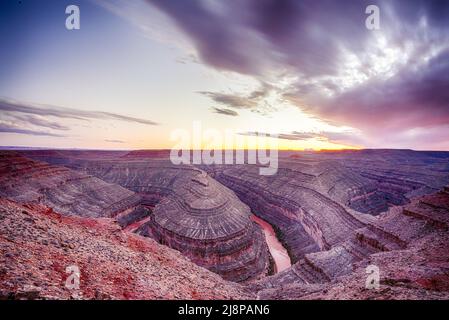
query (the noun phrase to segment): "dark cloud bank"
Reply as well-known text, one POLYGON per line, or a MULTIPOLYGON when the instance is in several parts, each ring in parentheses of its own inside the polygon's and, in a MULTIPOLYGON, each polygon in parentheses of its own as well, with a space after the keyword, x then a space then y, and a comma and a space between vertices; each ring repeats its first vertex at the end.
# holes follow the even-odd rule
MULTIPOLYGON (((426 128, 440 132, 449 126, 449 1, 407 0, 388 1, 278 0, 233 0, 218 2, 214 5, 212 1, 183 1, 147 0, 170 17, 174 22, 192 41, 202 62, 219 69, 232 71, 253 76, 262 82, 270 80, 269 70, 278 70, 280 74, 295 75, 296 79, 287 90, 279 93, 285 98, 307 112, 323 119, 360 129, 376 143, 382 143, 386 138, 380 136, 382 131, 399 141, 410 130, 426 128), (375 3, 380 9, 380 30, 372 31, 365 28, 365 7, 375 3), (355 72, 364 80, 347 86, 340 76, 346 72, 347 58, 352 55, 359 62, 355 72), (381 62, 396 59, 398 55, 404 55, 403 60, 394 61, 393 70, 380 70, 377 61, 381 62), (379 36, 383 37, 384 47, 378 44, 379 36), (388 48, 396 50, 392 57, 388 48)), ((257 101, 249 96, 210 92, 201 92, 227 109, 257 109, 257 101)), ((434 138, 441 139, 441 133, 434 138)))

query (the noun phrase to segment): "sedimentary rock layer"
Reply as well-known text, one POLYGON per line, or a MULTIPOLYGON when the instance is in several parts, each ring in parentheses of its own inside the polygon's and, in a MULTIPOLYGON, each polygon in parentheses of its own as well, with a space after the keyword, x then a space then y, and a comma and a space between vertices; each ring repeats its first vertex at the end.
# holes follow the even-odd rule
POLYGON ((240 199, 249 205, 253 212, 269 222, 276 227, 294 262, 302 258, 305 254, 330 248, 336 244, 342 242, 356 229, 364 224, 342 206, 312 189, 304 186, 310 178, 307 174, 293 173, 289 170, 281 169, 278 175, 274 177, 265 177, 257 174, 257 167, 242 167, 230 167, 215 168, 211 173, 216 179, 236 192, 240 199))
MULTIPOLYGON (((133 191, 141 197, 140 206, 126 210, 117 215, 118 222, 126 229, 150 236, 167 245, 178 249, 197 263, 236 281, 259 278, 266 264, 260 232, 247 222, 248 211, 223 184, 233 191, 254 213, 270 223, 287 249, 294 265, 283 272, 256 282, 249 287, 261 297, 272 298, 331 297, 353 297, 343 292, 339 283, 347 285, 362 297, 376 297, 356 290, 356 282, 366 276, 364 268, 369 262, 377 261, 386 273, 383 290, 390 288, 392 293, 407 297, 407 293, 394 284, 404 285, 394 269, 405 270, 410 274, 404 286, 411 286, 410 297, 423 298, 426 290, 434 290, 434 279, 446 279, 442 272, 444 264, 433 265, 438 256, 447 257, 447 248, 442 245, 441 239, 447 242, 447 191, 423 197, 418 202, 414 198, 434 192, 449 182, 448 167, 449 153, 417 152, 405 150, 363 150, 357 151, 309 153, 281 152, 278 173, 273 176, 259 176, 257 167, 252 165, 214 166, 173 166, 163 153, 140 152, 116 155, 108 154, 106 159, 97 159, 93 153, 70 155, 60 151, 57 156, 45 155, 45 161, 61 164, 133 191), (326 296, 322 290, 332 292, 326 296), (416 265, 409 264, 407 258, 416 265)), ((431 292, 432 297, 446 296, 444 291, 441 295, 431 292)), ((364 279, 357 285, 364 287, 364 279)))
POLYGON ((258 291, 262 298, 288 299, 335 298, 379 298, 416 299, 429 298, 446 299, 449 295, 449 277, 447 273, 447 263, 449 256, 447 245, 449 238, 449 193, 445 189, 437 193, 415 199, 403 208, 399 207, 393 208, 362 228, 356 231, 355 237, 329 250, 305 255, 304 259, 290 269, 272 277, 267 278, 253 285, 253 290, 258 291), (366 275, 365 268, 368 264, 377 266, 380 271, 380 290, 365 290, 366 275))
POLYGON ((324 188, 321 192, 328 195, 339 202, 361 212, 373 214, 378 214, 387 210, 390 206, 407 204, 411 198, 435 192, 449 183, 449 152, 421 152, 409 150, 359 150, 349 151, 312 153, 304 157, 300 157, 299 162, 307 161, 311 164, 316 163, 322 163, 317 167, 330 168, 326 171, 319 169, 325 179, 318 179, 324 188), (330 173, 334 178, 328 179, 330 173))
POLYGON ((134 206, 140 201, 140 197, 133 192, 116 185, 105 182, 93 176, 71 170, 65 167, 50 165, 46 163, 26 158, 14 152, 0 152, 0 195, 21 202, 32 202, 45 204, 64 214, 91 217, 111 217, 122 211, 134 206))
POLYGON ((268 255, 266 243, 260 228, 250 220, 250 210, 229 190, 211 178, 204 172, 193 172, 193 174, 176 180, 173 186, 173 192, 156 205, 150 221, 139 229, 139 233, 150 236, 162 243, 181 251, 193 261, 221 275, 226 279, 240 281, 256 278, 266 272, 268 268, 268 255))
POLYGON ((226 281, 216 274, 194 264, 178 252, 149 239, 124 231, 110 218, 84 218, 62 215, 45 206, 33 204, 20 204, 0 197, 0 299, 231 299, 242 299, 255 298, 252 294, 236 283, 226 281), (67 287, 66 282, 71 273, 67 273, 66 268, 75 266, 80 270, 79 289, 67 287))
MULTIPOLYGON (((266 243, 259 226, 251 221, 249 208, 238 199, 233 192, 214 180, 203 171, 190 166, 175 166, 165 159, 151 159, 141 160, 140 152, 137 158, 118 159, 102 161, 87 159, 67 159, 65 165, 114 184, 119 185, 138 194, 140 198, 140 206, 151 207, 151 214, 144 212, 142 208, 121 214, 117 218, 120 224, 142 235, 149 236, 170 247, 179 250, 197 264, 205 267, 221 275, 226 279, 240 281, 255 279, 267 273, 269 268, 269 255, 266 243)), ((58 158, 59 164, 65 160, 58 158)))

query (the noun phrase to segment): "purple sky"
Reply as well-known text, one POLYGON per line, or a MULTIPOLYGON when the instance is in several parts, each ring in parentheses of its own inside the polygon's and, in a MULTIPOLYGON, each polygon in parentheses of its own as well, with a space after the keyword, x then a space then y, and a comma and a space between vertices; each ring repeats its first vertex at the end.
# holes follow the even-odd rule
POLYGON ((326 147, 332 144, 376 148, 449 149, 449 1, 423 1, 243 0, 146 0, 81 1, 82 29, 69 34, 63 27, 65 1, 44 1, 40 6, 23 0, 22 8, 14 1, 0 4, 1 30, 5 49, 0 54, 0 145, 53 145, 62 146, 79 144, 86 147, 170 147, 169 132, 180 127, 191 128, 192 121, 201 121, 204 125, 221 130, 230 127, 237 133, 251 137, 253 132, 262 130, 278 134, 287 148, 326 147), (365 26, 365 7, 375 3, 380 9, 380 30, 368 30, 365 26))

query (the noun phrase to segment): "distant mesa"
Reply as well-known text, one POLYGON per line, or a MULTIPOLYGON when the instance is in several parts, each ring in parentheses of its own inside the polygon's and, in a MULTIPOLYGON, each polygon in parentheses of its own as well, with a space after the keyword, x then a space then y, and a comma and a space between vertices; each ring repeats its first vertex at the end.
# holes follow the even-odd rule
POLYGON ((122 158, 127 159, 131 159, 152 158, 168 158, 170 154, 170 150, 165 150, 161 149, 163 150, 134 150, 129 152, 122 156, 122 158))

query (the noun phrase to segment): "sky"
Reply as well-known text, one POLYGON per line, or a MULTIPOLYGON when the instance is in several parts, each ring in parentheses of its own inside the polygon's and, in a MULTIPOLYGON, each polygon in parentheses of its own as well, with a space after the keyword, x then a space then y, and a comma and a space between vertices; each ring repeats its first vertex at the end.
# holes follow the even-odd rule
POLYGON ((255 147, 261 140, 274 141, 282 149, 401 148, 420 150, 449 150, 449 1, 409 0, 382 1, 284 0, 82 0, 76 1, 54 0, 0 0, 0 146, 114 149, 171 149, 180 142, 175 139, 180 131, 189 137, 181 143, 191 147, 196 128, 224 138, 211 139, 206 133, 201 140, 201 148, 227 147, 224 136, 245 140, 245 147, 255 147), (66 29, 66 7, 73 4, 80 8, 80 30, 66 29), (379 8, 379 30, 370 30, 365 26, 367 6, 373 4, 379 8), (256 133, 274 134, 278 138, 257 138, 256 133))

